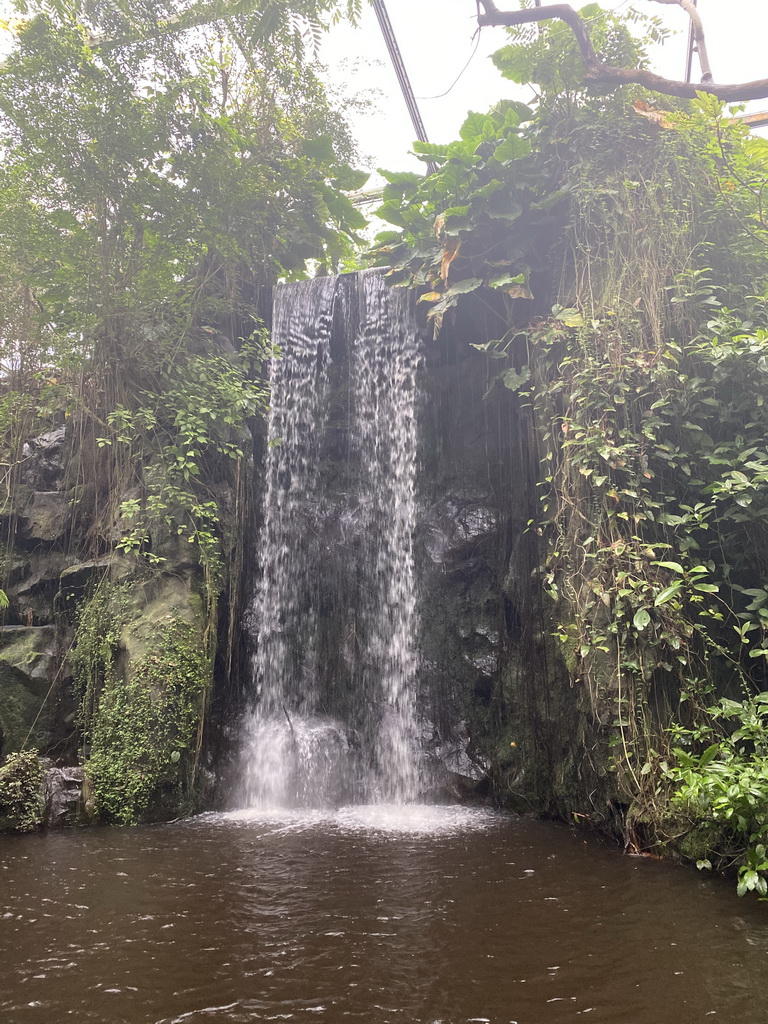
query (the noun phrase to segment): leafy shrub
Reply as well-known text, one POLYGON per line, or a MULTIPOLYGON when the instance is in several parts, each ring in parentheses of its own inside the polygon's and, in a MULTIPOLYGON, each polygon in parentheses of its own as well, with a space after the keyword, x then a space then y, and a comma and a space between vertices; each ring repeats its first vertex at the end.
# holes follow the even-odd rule
POLYGON ((42 786, 44 770, 38 754, 34 751, 22 751, 9 754, 0 769, 0 832, 29 832, 39 827, 42 822, 42 786))
MULTIPOLYGON (((754 138, 712 96, 656 108, 658 99, 637 89, 594 90, 587 84, 568 28, 558 23, 517 35, 494 59, 507 78, 540 85, 531 107, 505 100, 486 114, 470 114, 456 143, 414 146, 418 157, 437 166, 431 175, 388 174, 380 216, 398 229, 380 234, 373 260, 391 265, 390 282, 422 288, 420 300, 436 330, 470 294, 492 307, 495 340, 470 339, 487 356, 496 394, 509 390, 511 414, 530 414, 541 460, 540 511, 528 524, 542 542, 537 577, 550 599, 549 620, 578 699, 588 749, 602 750, 594 779, 607 807, 628 807, 625 839, 632 843, 631 820, 641 821, 660 844, 681 838, 663 834, 671 802, 724 844, 712 859, 740 869, 740 891, 763 891, 768 797, 762 694, 768 687, 768 447, 768 223, 762 207, 768 175, 768 143, 754 138), (745 700, 714 703, 738 686, 745 700), (673 764, 669 727, 675 720, 678 746, 673 764)), ((637 42, 616 17, 589 6, 591 40, 606 60, 634 65, 643 61, 637 42)))
MULTIPOLYGON (((762 897, 768 896, 768 857, 765 852, 768 841, 768 691, 742 701, 724 698, 708 710, 713 723, 724 723, 732 729, 697 753, 679 746, 674 749, 676 764, 668 769, 668 776, 678 787, 671 803, 689 815, 693 823, 708 822, 718 824, 720 833, 719 851, 714 849, 710 857, 719 859, 721 867, 738 866, 738 895, 754 890, 762 897)), ((678 740, 693 742, 700 746, 703 738, 700 730, 676 729, 678 740)), ((697 862, 700 868, 712 868, 712 860, 708 857, 697 862)))

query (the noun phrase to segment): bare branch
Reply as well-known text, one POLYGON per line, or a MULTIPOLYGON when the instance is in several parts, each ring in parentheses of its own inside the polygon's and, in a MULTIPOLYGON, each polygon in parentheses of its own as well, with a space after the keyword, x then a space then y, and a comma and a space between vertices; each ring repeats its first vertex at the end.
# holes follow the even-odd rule
POLYGON ((556 18, 567 23, 573 32, 581 54, 585 69, 586 84, 606 85, 639 84, 653 91, 683 98, 695 98, 699 92, 711 94, 726 102, 738 102, 768 97, 768 78, 737 84, 719 84, 707 81, 698 84, 668 79, 642 68, 622 68, 603 63, 596 54, 588 37, 585 24, 574 8, 567 4, 555 4, 512 12, 499 11, 491 0, 478 0, 484 11, 477 19, 480 26, 503 26, 512 27, 556 18))
POLYGON ((688 13, 692 25, 693 33, 702 73, 701 82, 711 82, 713 76, 707 50, 702 20, 693 0, 650 0, 656 3, 679 6, 688 13))

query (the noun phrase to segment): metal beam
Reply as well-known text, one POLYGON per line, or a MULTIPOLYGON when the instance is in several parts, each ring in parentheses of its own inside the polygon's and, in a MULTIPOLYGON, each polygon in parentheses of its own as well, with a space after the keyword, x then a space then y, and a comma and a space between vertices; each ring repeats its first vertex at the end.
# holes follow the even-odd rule
POLYGON ((768 111, 738 115, 734 120, 747 125, 751 128, 765 127, 768 126, 768 111))

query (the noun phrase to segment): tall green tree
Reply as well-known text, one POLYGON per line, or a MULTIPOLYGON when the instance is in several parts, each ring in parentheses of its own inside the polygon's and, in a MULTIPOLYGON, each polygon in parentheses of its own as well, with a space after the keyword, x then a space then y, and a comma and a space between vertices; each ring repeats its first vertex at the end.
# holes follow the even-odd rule
POLYGON ((233 425, 264 406, 264 390, 249 381, 261 356, 258 328, 261 291, 277 279, 304 275, 308 264, 332 267, 347 251, 364 220, 343 192, 360 186, 366 177, 349 166, 355 150, 345 123, 329 104, 307 53, 323 18, 340 14, 342 4, 297 2, 234 5, 223 18, 189 18, 191 8, 169 4, 19 3, 18 43, 0 71, 0 341, 5 368, 8 454, 37 414, 77 414, 80 430, 92 437, 100 467, 100 495, 86 515, 95 550, 109 546, 115 517, 114 499, 136 482, 137 464, 160 460, 166 471, 158 476, 178 486, 172 518, 192 504, 187 485, 204 475, 209 449, 238 460, 233 425), (227 373, 215 362, 227 358, 227 373))
POLYGON ((250 473, 248 422, 261 416, 268 400, 262 365, 271 353, 267 329, 270 285, 334 266, 347 255, 365 221, 345 193, 360 187, 367 176, 351 167, 355 152, 347 125, 329 101, 312 64, 317 34, 336 17, 356 11, 358 4, 319 0, 222 4, 19 0, 16 45, 0 70, 0 542, 12 553, 16 518, 30 498, 23 484, 24 443, 54 425, 65 424, 70 456, 63 485, 72 515, 67 532, 70 562, 123 552, 134 571, 125 586, 100 586, 80 614, 73 659, 82 746, 101 812, 110 820, 129 821, 148 813, 169 814, 193 805, 218 640, 224 694, 239 621, 250 473), (157 586, 189 574, 196 557, 200 564, 182 612, 153 631, 149 652, 120 667, 115 656, 123 632, 141 614, 143 589, 130 583, 157 572, 157 586))

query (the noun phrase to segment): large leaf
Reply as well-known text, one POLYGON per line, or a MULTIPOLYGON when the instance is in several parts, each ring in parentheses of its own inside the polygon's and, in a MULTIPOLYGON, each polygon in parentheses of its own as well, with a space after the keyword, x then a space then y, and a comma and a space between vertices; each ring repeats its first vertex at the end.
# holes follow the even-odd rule
POLYGON ((471 292, 482 286, 483 282, 478 278, 469 278, 453 283, 447 290, 446 295, 455 296, 471 292))
POLYGON ((633 619, 633 623, 636 629, 640 631, 644 630, 649 624, 651 620, 650 614, 647 608, 641 606, 635 613, 633 619))
POLYGON ((319 162, 333 163, 335 157, 335 153, 333 137, 329 134, 324 134, 318 136, 306 138, 302 144, 302 150, 303 154, 319 162))
POLYGON ((512 368, 506 370, 502 375, 502 380, 505 387, 512 391, 517 391, 529 381, 531 375, 530 370, 527 366, 523 366, 519 372, 512 368))
POLYGON ((677 582, 663 589, 656 597, 654 601, 654 606, 657 607, 666 603, 674 597, 680 590, 682 586, 682 582, 677 582))

